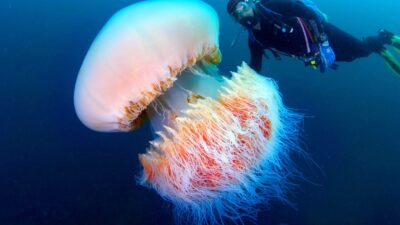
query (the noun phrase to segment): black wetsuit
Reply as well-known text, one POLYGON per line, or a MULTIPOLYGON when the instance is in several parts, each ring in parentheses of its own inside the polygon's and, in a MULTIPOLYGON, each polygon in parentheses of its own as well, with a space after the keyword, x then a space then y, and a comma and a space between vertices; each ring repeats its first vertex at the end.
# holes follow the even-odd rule
MULTIPOLYGON (((301 1, 295 0, 263 0, 256 7, 256 18, 260 25, 259 30, 257 27, 249 29, 249 45, 251 56, 250 66, 258 72, 262 71, 261 70, 263 53, 265 49, 271 49, 289 55, 297 57, 303 57, 307 51, 305 37, 299 21, 296 17, 302 18, 305 21, 320 21, 319 15, 312 9, 304 5, 301 1), (285 33, 275 24, 279 21, 293 28, 293 32, 289 32, 287 28, 285 33), (273 16, 271 20, 260 7, 263 6, 272 11, 281 15, 273 16)), ((361 57, 365 57, 374 52, 378 52, 382 50, 383 46, 378 37, 368 37, 362 41, 343 31, 331 24, 324 22, 320 22, 317 29, 320 33, 324 32, 327 36, 330 44, 336 55, 336 61, 344 61, 348 62, 361 57)))

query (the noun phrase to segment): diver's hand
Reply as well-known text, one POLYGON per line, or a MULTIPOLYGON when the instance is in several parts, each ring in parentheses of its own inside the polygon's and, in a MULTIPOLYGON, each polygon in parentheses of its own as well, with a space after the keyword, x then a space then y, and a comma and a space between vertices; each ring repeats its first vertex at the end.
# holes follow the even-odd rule
POLYGON ((335 60, 335 54, 333 50, 330 46, 328 41, 326 41, 324 42, 319 44, 319 53, 317 62, 319 66, 320 72, 323 73, 325 72, 327 68, 331 67, 335 60))

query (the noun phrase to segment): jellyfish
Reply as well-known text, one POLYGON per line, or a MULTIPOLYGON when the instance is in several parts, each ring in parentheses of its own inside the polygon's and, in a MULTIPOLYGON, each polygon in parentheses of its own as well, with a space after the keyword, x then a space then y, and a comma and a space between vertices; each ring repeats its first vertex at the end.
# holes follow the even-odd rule
POLYGON ((153 128, 155 139, 151 141, 145 153, 138 155, 143 169, 139 179, 139 183, 154 190, 172 205, 177 224, 222 224, 226 221, 237 223, 255 220, 260 209, 273 199, 286 201, 287 193, 291 186, 290 178, 295 172, 290 156, 297 148, 298 125, 302 117, 284 106, 277 85, 272 79, 259 75, 245 63, 229 76, 221 75, 217 69, 222 57, 218 42, 219 22, 217 14, 212 7, 199 0, 151 0, 134 4, 116 13, 103 28, 88 51, 78 75, 74 96, 74 103, 77 115, 84 125, 93 130, 103 132, 131 132, 149 120, 153 128))

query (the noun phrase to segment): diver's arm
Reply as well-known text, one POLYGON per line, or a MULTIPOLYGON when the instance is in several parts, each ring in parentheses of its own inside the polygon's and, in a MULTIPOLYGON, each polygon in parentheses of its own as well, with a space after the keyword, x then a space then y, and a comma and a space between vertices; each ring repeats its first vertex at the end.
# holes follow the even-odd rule
POLYGON ((250 67, 256 71, 258 73, 261 71, 262 67, 263 49, 253 41, 249 39, 248 41, 250 52, 250 58, 251 56, 250 63, 250 67))

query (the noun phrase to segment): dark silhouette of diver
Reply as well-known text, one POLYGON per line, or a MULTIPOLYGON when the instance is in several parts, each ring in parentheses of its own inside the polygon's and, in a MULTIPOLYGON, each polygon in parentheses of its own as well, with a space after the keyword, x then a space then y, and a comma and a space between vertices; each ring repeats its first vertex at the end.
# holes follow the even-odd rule
POLYGON ((319 10, 311 0, 229 0, 227 10, 230 15, 248 31, 249 37, 249 45, 251 56, 250 66, 259 73, 261 71, 263 55, 267 56, 265 50, 271 51, 275 58, 280 59, 280 55, 285 55, 298 58, 304 61, 306 66, 310 66, 313 68, 319 68, 320 72, 325 72, 327 68, 337 69, 335 62, 350 62, 356 59, 369 56, 372 53, 376 53, 383 57, 387 65, 396 73, 400 76, 400 64, 394 57, 385 47, 385 45, 392 45, 396 50, 400 52, 400 37, 384 29, 379 30, 378 35, 365 38, 360 40, 327 22, 326 15, 319 10))

